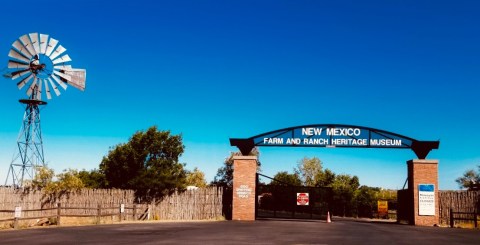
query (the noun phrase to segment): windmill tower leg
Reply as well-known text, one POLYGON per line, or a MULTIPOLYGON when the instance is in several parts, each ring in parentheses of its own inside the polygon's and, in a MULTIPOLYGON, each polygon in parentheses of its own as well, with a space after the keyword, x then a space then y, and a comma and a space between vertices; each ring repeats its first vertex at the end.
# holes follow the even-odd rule
POLYGON ((39 106, 47 103, 39 100, 28 99, 30 100, 20 100, 20 103, 25 104, 26 108, 23 119, 21 128, 17 140, 18 151, 14 154, 5 183, 7 185, 11 175, 12 186, 16 188, 20 188, 24 186, 26 180, 35 178, 36 168, 45 166, 41 129, 40 112, 39 106))

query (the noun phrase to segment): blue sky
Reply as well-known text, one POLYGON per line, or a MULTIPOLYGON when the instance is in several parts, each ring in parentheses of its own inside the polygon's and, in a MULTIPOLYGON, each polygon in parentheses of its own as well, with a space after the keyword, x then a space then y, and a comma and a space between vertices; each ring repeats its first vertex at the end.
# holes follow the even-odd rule
MULTIPOLYGON (((53 98, 41 112, 46 162, 58 172, 66 168, 89 169, 97 168, 102 158, 113 145, 125 142, 136 130, 143 130, 153 125, 183 136, 186 149, 181 159, 190 170, 197 166, 211 180, 229 152, 237 150, 229 145, 229 138, 244 138, 281 128, 310 124, 334 123, 358 125, 386 130, 421 140, 441 140, 440 149, 432 152, 428 158, 439 160, 439 189, 458 189, 454 179, 480 163, 479 99, 480 61, 480 4, 476 1, 144 1, 93 1, 24 1, 21 5, 30 7, 20 10, 17 3, 10 1, 2 3, 0 47, 6 68, 11 44, 23 34, 34 32, 49 34, 67 48, 74 67, 87 69, 87 87, 84 93, 71 87, 58 98, 53 98)), ((302 157, 319 157, 326 167, 336 172, 359 176, 361 184, 397 189, 402 188, 407 174, 406 161, 416 156, 409 150, 298 148, 260 148, 263 173, 271 176, 280 171, 291 171, 302 157)), ((18 91, 13 81, 2 78, 0 85, 0 180, 3 184, 15 147, 24 110, 17 100, 26 97, 24 90, 18 91)))

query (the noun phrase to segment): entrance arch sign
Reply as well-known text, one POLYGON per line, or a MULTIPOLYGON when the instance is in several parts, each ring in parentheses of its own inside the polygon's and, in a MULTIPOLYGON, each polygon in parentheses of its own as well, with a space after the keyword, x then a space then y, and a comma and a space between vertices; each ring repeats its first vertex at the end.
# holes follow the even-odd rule
POLYGON ((387 131, 367 127, 351 125, 335 124, 316 124, 310 125, 291 127, 277 130, 261 134, 248 138, 231 138, 230 141, 231 146, 237 146, 243 155, 248 155, 254 147, 261 146, 292 147, 326 147, 333 148, 337 147, 346 148, 386 148, 409 149, 413 150, 418 159, 425 159, 431 150, 438 149, 440 141, 422 141, 387 131))

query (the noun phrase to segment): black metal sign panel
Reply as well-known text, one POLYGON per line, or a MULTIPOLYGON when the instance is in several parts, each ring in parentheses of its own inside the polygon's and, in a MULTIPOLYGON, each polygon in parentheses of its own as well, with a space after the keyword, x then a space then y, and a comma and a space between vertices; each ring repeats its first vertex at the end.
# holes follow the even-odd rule
POLYGON ((419 159, 425 159, 429 152, 433 149, 438 149, 439 145, 439 141, 421 141, 398 134, 377 129, 359 126, 335 124, 318 124, 316 125, 310 125, 287 128, 269 132, 248 138, 244 139, 230 139, 231 145, 239 148, 243 155, 248 155, 251 150, 256 146, 299 147, 329 147, 333 148, 338 147, 361 148, 403 148, 412 149, 416 154, 419 159))

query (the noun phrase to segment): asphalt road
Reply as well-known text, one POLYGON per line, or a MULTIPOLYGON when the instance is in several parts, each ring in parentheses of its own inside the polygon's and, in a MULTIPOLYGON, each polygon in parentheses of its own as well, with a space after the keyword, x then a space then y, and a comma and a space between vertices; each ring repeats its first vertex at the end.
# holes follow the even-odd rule
POLYGON ((346 221, 336 221, 332 223, 308 220, 303 221, 261 220, 253 222, 219 221, 215 222, 168 222, 124 224, 72 227, 59 227, 19 230, 0 231, 0 244, 138 244, 291 244, 379 244, 383 245, 402 244, 449 244, 480 244, 480 230, 431 227, 417 227, 399 224, 346 221))

